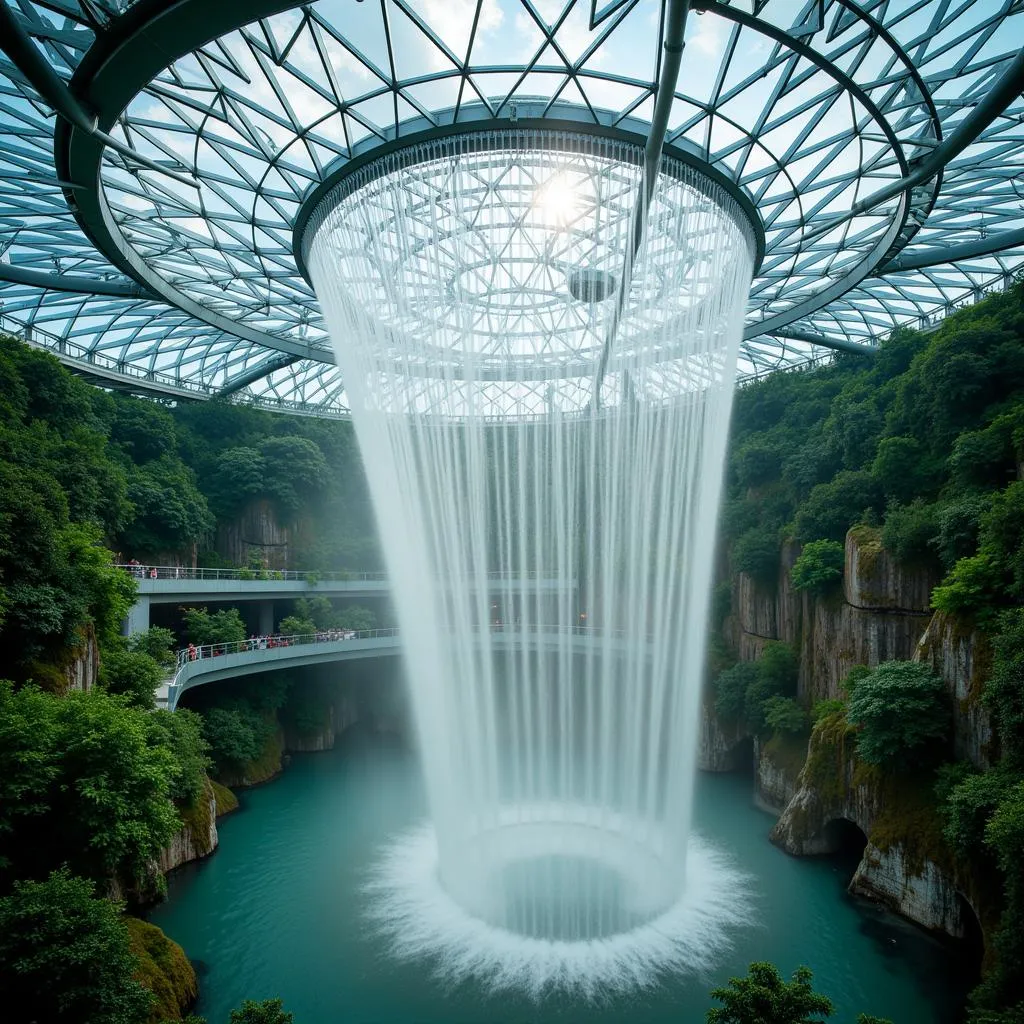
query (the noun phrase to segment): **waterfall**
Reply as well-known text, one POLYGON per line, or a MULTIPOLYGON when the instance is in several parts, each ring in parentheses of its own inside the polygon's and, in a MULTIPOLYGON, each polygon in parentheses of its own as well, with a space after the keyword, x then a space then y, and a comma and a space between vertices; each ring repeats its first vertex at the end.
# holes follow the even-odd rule
POLYGON ((704 926, 741 913, 728 889, 738 884, 720 858, 689 833, 715 526, 739 342, 753 265, 753 234, 733 198, 701 172, 666 156, 635 262, 624 274, 643 150, 619 139, 514 126, 421 143, 379 158, 355 170, 319 205, 306 232, 306 259, 345 380, 393 587, 431 816, 430 826, 398 842, 385 859, 377 914, 401 951, 436 953, 445 969, 528 986, 631 984, 648 977, 628 943, 657 934, 661 967, 703 966, 722 938, 704 926), (594 377, 607 344, 607 370, 594 377), (461 927, 468 950, 451 938, 461 927))

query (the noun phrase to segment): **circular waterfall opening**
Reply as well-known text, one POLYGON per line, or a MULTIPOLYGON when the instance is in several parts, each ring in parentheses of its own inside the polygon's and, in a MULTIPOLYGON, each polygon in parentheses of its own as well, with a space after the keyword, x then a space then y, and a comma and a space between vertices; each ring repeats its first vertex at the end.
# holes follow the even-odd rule
POLYGON ((430 956, 443 976, 538 993, 555 986, 586 992, 651 984, 665 971, 704 971, 722 954, 731 927, 750 918, 744 887, 724 859, 690 831, 714 536, 736 363, 757 244, 741 198, 689 163, 666 156, 642 228, 636 214, 644 147, 633 140, 512 125, 415 143, 357 166, 324 195, 307 220, 302 250, 334 341, 372 494, 399 624, 432 824, 394 841, 370 886, 372 914, 398 956, 430 956))
POLYGON ((518 990, 536 999, 559 992, 587 1000, 656 986, 667 975, 704 975, 728 952, 734 932, 754 920, 755 904, 750 877, 737 870, 729 857, 696 834, 688 837, 686 880, 675 899, 656 914, 632 904, 630 890, 642 890, 649 882, 635 861, 613 865, 599 856, 575 857, 557 853, 521 860, 503 859, 495 879, 495 900, 481 917, 454 898, 441 880, 437 833, 428 822, 398 837, 384 850, 366 886, 368 920, 396 958, 427 961, 443 984, 474 982, 491 991, 518 990))

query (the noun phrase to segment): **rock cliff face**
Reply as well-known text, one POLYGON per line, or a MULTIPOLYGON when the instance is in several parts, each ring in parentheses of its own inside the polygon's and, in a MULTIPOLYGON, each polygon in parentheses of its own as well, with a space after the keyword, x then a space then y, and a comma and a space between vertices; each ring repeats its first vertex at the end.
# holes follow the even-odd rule
POLYGON ((744 767, 743 761, 749 759, 751 753, 746 730, 741 726, 730 726, 722 724, 715 714, 713 708, 706 704, 702 706, 702 715, 699 741, 698 764, 699 770, 711 772, 732 772, 744 767))
POLYGON ((928 794, 915 792, 912 783, 901 777, 886 776, 857 762, 852 734, 840 714, 822 720, 811 735, 807 760, 799 778, 799 786, 770 835, 772 841, 793 855, 812 855, 836 852, 843 844, 843 831, 855 825, 868 841, 850 886, 852 892, 882 901, 894 911, 924 927, 961 938, 968 932, 965 914, 971 888, 970 881, 959 876, 937 830, 933 814, 927 804, 928 794))
POLYGON ((99 671, 99 651, 94 629, 90 625, 84 633, 81 644, 76 648, 72 659, 62 668, 67 690, 89 691, 97 683, 99 671))
POLYGON ((778 584, 770 589, 739 573, 735 579, 730 623, 731 641, 741 660, 755 660, 768 640, 780 640, 796 645, 799 651, 799 694, 810 702, 838 696, 841 682, 854 665, 874 666, 887 660, 911 658, 930 617, 929 599, 936 580, 927 572, 904 569, 882 548, 877 531, 863 528, 851 530, 846 539, 843 589, 825 597, 794 592, 788 575, 800 551, 796 545, 787 545, 782 552, 778 584))
POLYGON ((943 612, 936 612, 917 645, 913 659, 929 664, 946 683, 952 698, 954 751, 958 759, 967 759, 982 770, 992 764, 993 733, 990 715, 980 701, 981 688, 991 663, 991 649, 984 635, 973 629, 967 629, 943 612))
POLYGON ((756 804, 764 810, 780 815, 797 792, 799 785, 798 781, 805 754, 805 745, 800 739, 774 738, 766 743, 755 737, 754 742, 755 788, 754 795, 756 804))
POLYGON ((217 816, 217 800, 208 780, 194 807, 184 814, 182 827, 161 854, 157 862, 158 869, 164 874, 186 863, 206 857, 214 851, 218 845, 217 816))
POLYGON ((296 546, 303 532, 303 526, 287 526, 280 523, 270 501, 263 499, 249 503, 233 522, 217 527, 216 548, 219 555, 238 565, 246 565, 253 551, 257 552, 269 569, 288 569, 295 565, 296 546))

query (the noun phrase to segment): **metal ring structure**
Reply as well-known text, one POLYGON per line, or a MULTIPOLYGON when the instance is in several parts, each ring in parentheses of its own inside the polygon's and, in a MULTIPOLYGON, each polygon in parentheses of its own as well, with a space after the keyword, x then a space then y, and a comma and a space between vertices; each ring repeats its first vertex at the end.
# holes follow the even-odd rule
MULTIPOLYGON (((295 242, 314 202, 353 166, 420 139, 511 123, 645 137, 662 59, 664 1, 616 0, 383 0, 378 4, 299 4, 291 0, 135 0, 0 0, 18 38, 35 48, 54 74, 37 82, 5 31, 0 71, 5 137, 0 142, 0 311, 3 325, 107 384, 192 398, 218 396, 304 414, 346 415, 345 394, 295 242)), ((666 154, 702 166, 755 214, 764 256, 752 289, 740 369, 742 379, 823 358, 831 349, 867 352, 898 325, 929 326, 950 310, 1014 280, 1024 266, 1024 198, 1013 186, 1024 152, 1019 126, 1024 116, 1024 4, 1009 0, 984 8, 922 0, 896 5, 870 0, 711 0, 693 4, 666 140, 666 154)))

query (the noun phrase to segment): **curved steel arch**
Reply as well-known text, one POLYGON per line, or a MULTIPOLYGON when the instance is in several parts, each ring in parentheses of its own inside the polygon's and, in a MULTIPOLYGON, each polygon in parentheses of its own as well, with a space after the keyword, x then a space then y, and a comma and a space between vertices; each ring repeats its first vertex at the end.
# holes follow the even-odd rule
MULTIPOLYGON (((465 48, 416 0, 384 0, 375 18, 391 17, 395 39, 411 24, 437 56, 438 65, 404 75, 403 54, 389 40, 378 62, 355 26, 370 4, 337 27, 325 6, 275 2, 199 6, 194 0, 139 0, 125 9, 115 0, 7 0, 17 20, 57 76, 87 108, 100 100, 81 85, 94 78, 119 95, 132 90, 113 71, 133 63, 149 77, 140 96, 156 106, 104 112, 117 141, 150 162, 180 168, 184 150, 166 139, 191 139, 192 160, 223 125, 246 125, 248 143, 225 151, 240 175, 257 153, 268 170, 251 206, 209 212, 209 232, 227 231, 215 250, 236 275, 225 300, 194 236, 177 246, 187 255, 161 256, 153 217, 142 227, 140 264, 159 284, 169 276, 176 307, 135 292, 118 252, 97 250, 72 216, 112 186, 120 199, 111 219, 131 229, 130 202, 155 194, 154 212, 175 222, 176 187, 122 153, 101 155, 94 177, 76 180, 54 161, 55 134, 47 103, 21 71, 0 60, 0 118, 13 130, 0 139, 0 300, 7 323, 55 326, 65 345, 76 344, 139 388, 147 375, 164 374, 204 396, 228 388, 236 399, 344 415, 344 390, 321 338, 313 296, 295 287, 289 245, 260 249, 256 237, 291 218, 287 189, 274 194, 274 175, 312 183, 324 178, 324 166, 294 164, 295 146, 316 152, 329 118, 284 113, 292 88, 330 97, 341 121, 376 146, 386 134, 369 113, 387 97, 396 127, 414 117, 438 119, 425 90, 450 82, 460 110, 481 102, 496 116, 510 115, 540 79, 555 83, 543 102, 548 113, 571 107, 596 124, 599 96, 623 96, 612 117, 644 121, 658 69, 627 66, 621 44, 641 14, 635 0, 598 9, 582 0, 524 5, 517 0, 459 0, 475 27, 465 48), (539 45, 516 62, 487 63, 488 21, 495 9, 522 14, 539 45), (340 96, 337 61, 319 60, 319 79, 299 51, 307 44, 360 63, 379 84, 362 98, 340 96), (205 45, 167 70, 169 40, 199 37, 205 45), (279 207, 272 225, 256 207, 262 194, 279 207), (58 297, 57 287, 90 288, 106 294, 58 297), (235 30, 233 23, 266 14, 251 30, 235 30), (242 227, 248 232, 249 258, 236 241, 242 227), (292 123, 291 142, 270 153, 292 123), (179 303, 182 285, 199 289, 179 303), (599 63, 603 47, 615 60, 599 63), (177 137, 167 128, 179 116, 177 137)), ((940 162, 928 193, 912 192, 883 210, 887 224, 903 221, 883 253, 887 231, 866 228, 871 218, 832 229, 842 248, 812 232, 835 223, 835 197, 854 191, 847 208, 913 170, 994 97, 993 85, 1018 56, 1023 16, 1011 0, 980 8, 930 0, 789 2, 755 0, 751 14, 731 2, 708 2, 689 43, 669 129, 719 167, 763 207, 768 249, 740 365, 746 377, 815 358, 818 344, 868 346, 900 323, 923 322, 1014 277, 1023 265, 1024 191, 1014 178, 1024 156, 1019 127, 1024 107, 1011 85, 965 150, 940 162), (837 68, 855 88, 826 97, 822 68, 837 68), (858 171, 845 163, 844 139, 863 151, 858 171), (686 80, 687 62, 711 69, 700 84, 686 80), (757 91, 765 101, 758 117, 743 107, 757 91), (844 131, 832 122, 841 103, 850 107, 844 131), (874 105, 880 117, 865 120, 861 96, 874 105), (796 228, 813 235, 805 246, 796 243, 796 228)), ((209 180, 231 199, 231 187, 215 176, 209 180)))

